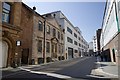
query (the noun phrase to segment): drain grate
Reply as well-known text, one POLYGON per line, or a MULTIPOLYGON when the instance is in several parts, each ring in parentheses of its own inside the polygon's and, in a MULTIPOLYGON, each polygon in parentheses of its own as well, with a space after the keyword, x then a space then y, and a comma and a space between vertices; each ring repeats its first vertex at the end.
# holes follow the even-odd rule
POLYGON ((105 77, 102 75, 96 75, 94 76, 105 77))

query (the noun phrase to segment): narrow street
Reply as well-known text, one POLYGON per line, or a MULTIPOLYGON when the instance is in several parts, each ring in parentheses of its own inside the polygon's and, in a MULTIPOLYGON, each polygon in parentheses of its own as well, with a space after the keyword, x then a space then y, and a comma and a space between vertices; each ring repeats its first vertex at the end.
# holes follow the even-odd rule
POLYGON ((44 2, 40 0, 32 0, 28 1, 24 0, 4 0, 0 2, 1 8, 1 24, 0 22, 1 27, 0 31, 1 33, 0 48, 1 46, 0 53, 1 57, 0 70, 2 80, 49 80, 47 79, 56 80, 119 80, 120 78, 119 74, 120 68, 119 69, 120 59, 120 0, 112 0, 94 1, 90 0, 86 1, 59 1, 57 0, 53 1, 49 0, 44 2))
MULTIPOLYGON (((96 68, 96 63, 95 65, 96 59, 95 57, 81 57, 83 58, 78 58, 70 60, 58 62, 42 65, 38 65, 33 67, 32 65, 32 67, 24 66, 17 68, 13 70, 12 69, 10 73, 9 69, 8 72, 3 71, 3 79, 1 80, 18 79, 16 80, 20 79, 24 80, 22 79, 34 80, 38 79, 40 80, 40 79, 44 80, 49 79, 59 80, 63 79, 61 80, 68 79, 66 80, 72 79, 76 79, 74 80, 78 79, 78 80, 82 79, 89 80, 87 79, 92 80, 96 80, 95 78, 88 76, 91 74, 91 70, 95 68, 96 68)), ((105 80, 104 78, 103 80, 105 80)))

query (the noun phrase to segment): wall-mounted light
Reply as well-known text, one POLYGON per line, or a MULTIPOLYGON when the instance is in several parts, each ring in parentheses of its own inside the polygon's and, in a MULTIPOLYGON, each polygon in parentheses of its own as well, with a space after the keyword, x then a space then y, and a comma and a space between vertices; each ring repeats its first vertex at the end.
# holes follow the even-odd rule
POLYGON ((18 46, 21 46, 21 41, 16 41, 16 45, 18 46))

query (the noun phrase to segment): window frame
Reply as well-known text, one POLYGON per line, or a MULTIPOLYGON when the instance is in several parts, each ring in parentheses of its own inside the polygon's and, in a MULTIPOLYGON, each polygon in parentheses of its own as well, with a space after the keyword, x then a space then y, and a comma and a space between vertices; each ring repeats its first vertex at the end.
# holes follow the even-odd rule
POLYGON ((50 34, 50 27, 51 26, 47 25, 47 32, 46 30, 47 34, 50 34))
POLYGON ((58 39, 60 39, 60 32, 58 30, 58 39))
POLYGON ((77 37, 77 34, 75 33, 74 32, 74 37, 78 38, 77 37))
POLYGON ((77 45, 78 45, 77 41, 74 41, 74 44, 77 45))
POLYGON ((53 37, 56 37, 56 30, 57 29, 53 28, 53 37))
POLYGON ((73 31, 68 27, 67 26, 67 31, 72 34, 73 31))
POLYGON ((11 4, 7 3, 8 2, 3 2, 2 5, 2 22, 10 23, 10 19, 11 13, 11 4), (5 19, 4 21, 3 14, 7 15, 8 20, 7 18, 5 22, 5 19), (7 4, 10 8, 8 9, 4 7, 4 4, 7 4), (8 11, 8 12, 7 13, 7 11, 8 11))
POLYGON ((50 53, 50 42, 46 42, 46 52, 49 53, 50 53), (49 44, 49 45, 48 46, 48 44, 49 44))
POLYGON ((42 21, 39 20, 38 25, 38 29, 39 31, 43 31, 43 25, 42 21))
POLYGON ((72 39, 69 37, 67 37, 67 42, 72 43, 73 43, 73 39, 72 39))
POLYGON ((42 40, 38 40, 37 46, 38 52, 42 53, 42 51, 43 41, 42 40), (38 44, 42 43, 41 44, 41 45, 38 44))

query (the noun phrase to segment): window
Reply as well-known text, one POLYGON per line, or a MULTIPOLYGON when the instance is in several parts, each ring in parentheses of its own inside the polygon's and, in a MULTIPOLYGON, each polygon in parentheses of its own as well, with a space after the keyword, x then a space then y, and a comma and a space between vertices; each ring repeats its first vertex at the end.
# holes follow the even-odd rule
POLYGON ((5 22, 9 23, 10 21, 10 10, 11 6, 7 3, 3 3, 3 7, 2 16, 2 21, 5 22))
POLYGON ((59 44, 59 55, 61 52, 61 46, 59 44))
POLYGON ((54 46, 53 44, 51 50, 53 54, 54 51, 54 46))
POLYGON ((49 53, 50 53, 50 43, 48 41, 46 44, 46 52, 49 53))
POLYGON ((64 47, 62 45, 62 55, 64 52, 64 47))
POLYGON ((96 47, 95 48, 96 50, 96 47))
POLYGON ((78 50, 75 50, 75 53, 78 53, 78 50))
POLYGON ((55 52, 57 52, 57 43, 55 46, 55 52))
POLYGON ((38 52, 42 52, 42 40, 39 40, 38 43, 38 52))
POLYGON ((61 34, 61 40, 63 40, 63 34, 61 34))
POLYGON ((73 40, 71 38, 67 37, 67 41, 71 43, 73 43, 73 40))
POLYGON ((118 3, 118 9, 120 12, 120 0, 118 3))
POLYGON ((56 31, 53 27, 53 37, 56 37, 56 31))
POLYGON ((60 32, 58 30, 58 39, 60 39, 60 32))
POLYGON ((77 38, 80 40, 80 37, 77 38))
POLYGON ((43 25, 41 21, 39 21, 38 25, 38 29, 39 31, 43 31, 43 25))
POLYGON ((74 44, 77 45, 77 43, 78 42, 74 41, 74 44))
POLYGON ((81 44, 79 42, 79 47, 81 47, 81 44))
POLYGON ((67 31, 71 33, 72 35, 72 30, 68 27, 67 26, 67 31))
POLYGON ((74 37, 78 38, 77 37, 77 34, 74 33, 74 37))
POLYGON ((50 26, 48 24, 47 29, 47 33, 50 34, 50 26))

